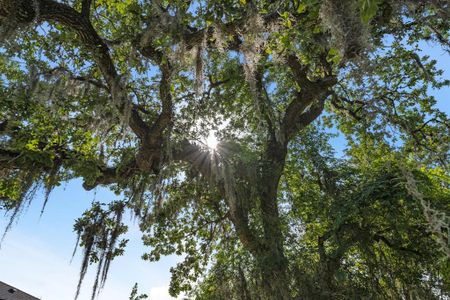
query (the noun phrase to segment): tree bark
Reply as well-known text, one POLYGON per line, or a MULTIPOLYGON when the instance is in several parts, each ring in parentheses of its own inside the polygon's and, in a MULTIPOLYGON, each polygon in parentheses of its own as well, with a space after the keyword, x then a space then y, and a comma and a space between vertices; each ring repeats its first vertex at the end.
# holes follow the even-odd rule
POLYGON ((267 162, 267 167, 263 169, 260 185, 261 192, 260 196, 262 217, 264 233, 264 250, 260 259, 260 267, 262 272, 265 295, 266 299, 290 299, 290 292, 288 276, 288 267, 287 260, 284 254, 283 244, 284 240, 279 213, 277 199, 278 201, 278 185, 283 171, 286 152, 286 147, 273 140, 273 142, 269 145, 268 156, 271 160, 267 162))
POLYGON ((291 299, 290 292, 288 276, 287 271, 287 261, 285 257, 283 252, 275 251, 272 249, 266 249, 261 255, 258 259, 259 268, 261 269, 262 281, 262 287, 263 295, 262 299, 267 300, 286 300, 291 299))

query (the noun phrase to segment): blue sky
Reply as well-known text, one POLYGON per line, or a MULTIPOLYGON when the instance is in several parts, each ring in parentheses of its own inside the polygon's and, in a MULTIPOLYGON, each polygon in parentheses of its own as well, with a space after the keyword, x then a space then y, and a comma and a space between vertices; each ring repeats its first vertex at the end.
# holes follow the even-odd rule
MULTIPOLYGON (((43 196, 38 196, 27 211, 9 233, 0 250, 0 280, 5 282, 45 300, 53 300, 70 299, 74 297, 80 267, 81 253, 77 254, 70 265, 70 261, 76 237, 72 230, 74 219, 78 218, 94 199, 101 201, 109 201, 117 199, 116 195, 102 188, 87 193, 81 186, 81 181, 75 180, 55 189, 52 193, 43 217, 39 217, 42 204, 43 196)), ((130 230, 126 237, 130 239, 125 255, 116 259, 112 264, 106 285, 99 298, 101 300, 121 300, 128 299, 131 289, 135 282, 139 283, 140 291, 149 294, 150 299, 162 300, 173 299, 168 296, 167 290, 170 279, 170 267, 176 265, 180 258, 174 256, 163 258, 159 262, 153 263, 143 261, 139 258, 146 250, 142 244, 136 224, 130 221, 130 230)), ((450 57, 441 49, 424 43, 421 55, 428 55, 438 60, 438 66, 445 70, 444 78, 450 78, 450 57)), ((438 100, 438 107, 449 113, 450 109, 450 103, 448 97, 450 93, 450 87, 442 90, 431 92, 438 100)), ((95 267, 93 265, 87 276, 79 300, 90 299, 90 289, 93 282, 95 267)), ((332 142, 338 153, 343 151, 346 143, 339 137, 332 142)), ((0 228, 4 228, 9 218, 3 217, 0 221, 0 228)))
MULTIPOLYGON (((43 195, 38 196, 27 211, 7 236, 0 251, 0 280, 5 282, 45 300, 51 300, 72 299, 74 295, 81 263, 81 250, 77 253, 72 263, 70 261, 76 237, 72 230, 74 219, 78 218, 94 199, 108 202, 118 197, 106 189, 102 188, 89 192, 84 191, 79 180, 75 180, 54 190, 47 205, 44 215, 40 218, 43 195)), ((168 295, 167 291, 170 278, 170 267, 175 265, 181 259, 175 256, 163 258, 158 263, 150 263, 139 259, 145 250, 140 238, 140 234, 135 223, 128 217, 130 229, 126 237, 130 239, 125 256, 119 257, 113 262, 107 283, 99 298, 101 300, 119 300, 128 299, 131 289, 136 281, 139 285, 139 290, 148 294, 153 299, 161 300, 172 299, 168 295)), ((94 276, 95 266, 92 266, 86 277, 79 300, 89 299, 94 276)), ((1 218, 0 228, 5 228, 8 218, 1 218)))

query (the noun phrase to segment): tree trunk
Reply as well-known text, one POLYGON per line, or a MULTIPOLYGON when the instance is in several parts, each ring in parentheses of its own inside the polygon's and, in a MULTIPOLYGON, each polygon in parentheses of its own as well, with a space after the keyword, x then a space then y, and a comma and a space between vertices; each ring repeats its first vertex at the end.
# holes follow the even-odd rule
POLYGON ((284 239, 280 219, 278 207, 278 185, 283 171, 286 153, 286 146, 277 142, 274 138, 269 145, 266 154, 266 163, 263 167, 259 184, 263 229, 264 231, 263 250, 258 258, 259 265, 262 274, 264 295, 265 299, 276 300, 280 300, 291 299, 288 275, 288 266, 283 247, 284 239))
POLYGON ((267 249, 258 259, 262 275, 262 293, 263 291, 262 299, 267 300, 286 300, 291 299, 290 295, 289 282, 287 272, 287 261, 283 253, 277 252, 273 254, 271 250, 267 249))
POLYGON ((290 299, 290 293, 288 276, 287 272, 288 268, 287 260, 284 254, 283 247, 283 236, 276 203, 276 199, 272 199, 272 201, 261 201, 270 203, 262 204, 264 231, 264 246, 257 258, 262 275, 264 295, 264 299, 280 299, 278 300, 290 299), (265 205, 270 206, 264 208, 265 205))
POLYGON ((284 166, 287 149, 287 143, 282 143, 276 140, 275 135, 269 140, 263 159, 258 162, 259 168, 256 182, 253 178, 246 181, 245 185, 238 186, 237 190, 228 188, 228 193, 226 183, 219 185, 219 189, 226 200, 229 208, 228 217, 233 224, 243 248, 252 254, 257 263, 261 277, 260 295, 262 300, 291 300, 290 286, 288 278, 288 263, 284 253, 283 245, 284 239, 278 208, 278 186, 284 166), (250 225, 249 220, 249 211, 248 200, 253 197, 257 198, 253 202, 259 202, 259 207, 262 219, 262 232, 250 225), (248 186, 250 181, 257 186, 248 186), (249 193, 256 190, 256 194, 249 193))

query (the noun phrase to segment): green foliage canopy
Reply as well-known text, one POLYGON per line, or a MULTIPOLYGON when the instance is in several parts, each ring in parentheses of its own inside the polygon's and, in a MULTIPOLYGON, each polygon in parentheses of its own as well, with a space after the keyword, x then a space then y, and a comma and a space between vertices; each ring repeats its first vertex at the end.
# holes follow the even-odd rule
MULTIPOLYGON (((431 57, 420 55, 420 45, 427 40, 449 55, 449 8, 448 1, 378 0, 209 1, 71 0, 0 0, 0 206, 11 213, 11 224, 42 185, 46 192, 45 204, 52 189, 65 181, 82 177, 85 190, 108 185, 121 199, 111 203, 96 203, 74 224, 84 255, 78 291, 89 263, 99 264, 92 298, 105 282, 111 260, 125 251, 123 212, 130 211, 138 218, 144 242, 151 250, 142 257, 153 262, 169 254, 185 255, 185 260, 172 269, 171 295, 184 292, 194 299, 431 299, 449 296, 449 219, 450 199, 448 161, 450 141, 448 116, 436 108, 436 101, 429 91, 450 85, 431 57), (344 156, 339 158, 330 144, 331 130, 338 130, 349 144, 344 156), (214 150, 204 145, 213 132, 220 142, 214 150)), ((138 297, 136 286, 131 297, 138 297)))

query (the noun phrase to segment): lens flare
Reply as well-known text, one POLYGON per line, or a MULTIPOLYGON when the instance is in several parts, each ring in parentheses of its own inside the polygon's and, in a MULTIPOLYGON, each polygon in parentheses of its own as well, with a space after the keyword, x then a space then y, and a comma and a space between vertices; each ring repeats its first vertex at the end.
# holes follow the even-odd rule
POLYGON ((206 146, 211 150, 217 150, 218 140, 216 136, 214 131, 210 131, 212 132, 209 132, 208 137, 206 139, 206 146))

